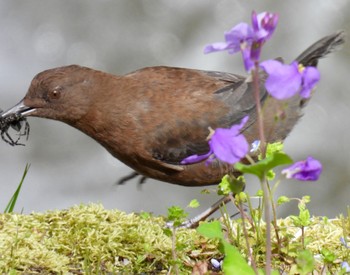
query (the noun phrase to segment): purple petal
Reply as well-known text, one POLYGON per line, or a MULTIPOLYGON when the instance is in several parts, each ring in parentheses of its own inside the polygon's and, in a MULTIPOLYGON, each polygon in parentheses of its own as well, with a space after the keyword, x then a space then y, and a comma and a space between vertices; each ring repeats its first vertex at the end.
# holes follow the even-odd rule
POLYGON ((340 237, 340 241, 342 245, 348 249, 350 248, 350 247, 347 243, 347 242, 344 237, 340 237))
POLYGON ((252 14, 252 24, 255 35, 255 40, 257 41, 264 42, 269 39, 272 35, 277 25, 278 21, 278 15, 274 13, 264 12, 258 14, 257 15, 255 11, 252 14))
POLYGON ((254 153, 258 151, 260 147, 260 142, 261 144, 260 140, 255 140, 251 145, 250 149, 250 153, 254 153))
POLYGON ((310 67, 308 67, 305 68, 302 74, 302 88, 300 92, 300 96, 304 98, 309 98, 311 94, 311 91, 316 84, 317 84, 320 79, 320 74, 317 68, 308 66, 310 67))
POLYGON ((219 51, 228 50, 228 53, 231 54, 235 53, 241 50, 243 44, 244 45, 248 45, 248 48, 249 46, 253 42, 251 42, 254 36, 253 30, 252 29, 248 24, 244 23, 240 23, 227 32, 225 32, 225 42, 219 42, 207 45, 204 49, 204 53, 209 53, 219 51))
POLYGON ((251 41, 254 37, 254 33, 252 27, 250 26, 246 23, 239 23, 230 30, 231 31, 225 32, 225 39, 227 43, 240 44, 245 41, 251 41))
POLYGON ((210 150, 208 153, 201 155, 192 155, 182 160, 181 163, 182 165, 197 163, 207 159, 207 164, 209 164, 214 160, 214 156, 223 161, 232 164, 237 162, 247 154, 249 147, 248 143, 242 134, 240 134, 241 130, 249 119, 248 115, 241 120, 239 125, 234 125, 229 129, 220 128, 216 129, 209 142, 210 150), (214 155, 211 157, 209 156, 214 155))
POLYGON ((260 23, 261 21, 261 26, 266 32, 265 40, 269 39, 273 33, 277 25, 278 21, 278 15, 274 13, 272 13, 266 12, 262 17, 260 23))
POLYGON ((224 132, 219 131, 219 132, 210 142, 210 146, 214 153, 217 158, 222 161, 231 164, 233 164, 239 161, 247 154, 249 147, 248 143, 243 135, 232 136, 226 131, 230 131, 227 129, 216 129, 219 130, 227 130, 224 132))
MULTIPOLYGON (((259 30, 259 26, 260 26, 258 18, 256 11, 253 11, 251 17, 252 22, 252 26, 254 31, 255 32, 259 30)), ((260 15, 266 12, 263 12, 258 15, 260 15)))
POLYGON ((186 158, 181 161, 181 164, 185 165, 187 164, 191 164, 200 162, 208 158, 212 153, 212 151, 210 151, 206 154, 200 155, 192 155, 186 158))
POLYGON ((229 53, 232 54, 237 52, 246 48, 250 48, 254 34, 251 27, 247 24, 245 23, 241 23, 232 28, 229 32, 225 32, 225 41, 231 45, 228 50, 229 53))
POLYGON ((282 100, 287 99, 295 95, 299 91, 302 81, 302 77, 298 70, 298 66, 296 62, 294 62, 290 65, 283 64, 276 60, 268 60, 261 63, 260 65, 269 75, 265 82, 265 86, 270 95, 277 99, 282 100))
POLYGON ((245 48, 247 49, 242 49, 242 55, 244 63, 245 69, 247 72, 251 72, 250 71, 254 66, 254 62, 251 57, 251 49, 249 48, 245 48))
MULTIPOLYGON (((242 129, 249 119, 249 116, 245 116, 241 121, 239 125, 238 125, 240 132, 242 129)), ((237 125, 234 125, 230 128, 232 129, 233 127, 237 127, 237 125)))
POLYGON ((341 263, 341 268, 346 272, 350 272, 350 268, 349 263, 344 261, 344 262, 341 263))
POLYGON ((318 180, 319 177, 322 171, 322 164, 317 160, 309 156, 306 160, 297 162, 292 165, 286 169, 282 170, 282 174, 286 174, 286 178, 292 178, 303 181, 313 181, 318 180))
POLYGON ((267 60, 262 62, 261 62, 260 66, 269 74, 272 74, 277 71, 281 69, 281 68, 284 64, 279 61, 275 60, 267 60))
POLYGON ((244 157, 247 153, 249 149, 249 145, 245 138, 242 134, 239 134, 241 130, 249 118, 248 116, 244 117, 239 125, 233 125, 230 129, 226 129, 220 128, 216 129, 209 143, 211 150, 217 158, 226 163, 233 164, 237 162, 244 157))
POLYGON ((244 116, 240 123, 241 124, 236 124, 232 126, 229 129, 233 136, 234 135, 238 135, 241 131, 242 129, 249 119, 249 116, 244 116))
MULTIPOLYGON (((228 43, 224 42, 215 42, 217 43, 210 44, 206 46, 205 45, 204 52, 205 54, 213 52, 227 50, 230 46, 228 43)), ((236 51, 239 51, 239 47, 238 50, 236 51)))

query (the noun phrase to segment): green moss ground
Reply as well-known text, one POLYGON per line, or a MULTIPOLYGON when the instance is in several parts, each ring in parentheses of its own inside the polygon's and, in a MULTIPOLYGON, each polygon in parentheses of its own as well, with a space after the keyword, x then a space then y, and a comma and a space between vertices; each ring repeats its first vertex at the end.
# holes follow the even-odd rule
MULTIPOLYGON (((137 214, 128 214, 115 210, 107 210, 98 204, 75 206, 67 210, 51 211, 44 213, 33 213, 29 215, 15 214, 0 214, 0 274, 105 274, 126 273, 167 274, 174 264, 172 253, 172 237, 164 233, 165 221, 162 217, 153 217, 147 213, 137 214)), ((327 266, 327 270, 339 270, 340 262, 350 260, 350 249, 345 248, 338 239, 347 234, 350 227, 349 219, 337 219, 331 220, 315 217, 310 219, 310 225, 305 228, 304 246, 316 256, 318 272, 325 266, 321 251, 326 249, 334 254, 334 260, 327 266)), ((208 263, 211 258, 217 258, 221 256, 217 249, 217 242, 213 240, 207 240, 192 229, 178 229, 176 235, 176 252, 180 274, 191 274, 193 268, 201 263, 208 263)), ((301 246, 301 229, 294 226, 290 218, 278 221, 279 231, 282 246, 273 261, 275 268, 286 271, 292 269, 301 246)), ((252 248, 258 250, 253 253, 257 259, 258 266, 264 266, 264 242, 256 243, 255 234, 248 224, 249 238, 252 248)), ((244 252, 246 242, 243 236, 238 235, 242 230, 240 220, 232 222, 231 229, 233 242, 244 252)), ((277 253, 275 247, 273 253, 277 253)))
MULTIPOLYGON (((128 214, 115 210, 105 210, 101 205, 92 204, 76 206, 63 211, 49 211, 45 213, 34 213, 29 215, 13 214, 0 214, 0 273, 34 273, 45 274, 54 273, 73 274, 90 273, 94 274, 119 272, 137 273, 146 272, 165 273, 171 266, 171 257, 172 240, 163 231, 165 221, 161 218, 156 218, 146 214, 142 215, 128 214)), ((217 254, 215 244, 209 245, 205 239, 197 234, 195 230, 178 230, 177 238, 182 247, 178 251, 178 259, 186 265, 182 266, 183 272, 190 271, 195 262, 217 254)))

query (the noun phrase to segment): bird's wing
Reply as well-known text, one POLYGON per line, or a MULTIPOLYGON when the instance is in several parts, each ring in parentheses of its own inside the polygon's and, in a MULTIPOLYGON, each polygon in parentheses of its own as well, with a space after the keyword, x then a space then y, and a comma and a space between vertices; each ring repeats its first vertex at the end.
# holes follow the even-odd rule
MULTIPOLYGON (((251 82, 244 77, 233 74, 227 73, 207 71, 198 71, 206 77, 212 78, 212 82, 221 82, 221 88, 207 92, 204 94, 199 93, 197 98, 190 98, 187 103, 192 105, 194 109, 189 109, 184 107, 185 102, 173 109, 169 106, 169 114, 164 114, 165 118, 168 122, 159 127, 150 135, 149 148, 154 159, 161 161, 165 165, 171 165, 173 168, 180 164, 183 159, 192 155, 199 155, 207 153, 209 149, 207 138, 210 132, 209 127, 215 130, 217 128, 228 128, 235 124, 239 124, 243 117, 248 115, 251 117, 245 127, 246 128, 253 124, 256 118, 255 109, 255 101, 251 82)), ((266 91, 261 88, 260 99, 263 100, 266 98, 266 91)), ((196 94, 197 90, 193 88, 192 95, 196 94)))

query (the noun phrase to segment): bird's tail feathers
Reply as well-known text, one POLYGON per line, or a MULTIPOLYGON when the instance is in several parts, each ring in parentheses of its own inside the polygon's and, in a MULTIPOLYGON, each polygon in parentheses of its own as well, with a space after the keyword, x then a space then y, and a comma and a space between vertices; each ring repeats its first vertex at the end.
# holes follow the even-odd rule
POLYGON ((295 59, 296 61, 304 66, 317 66, 318 60, 324 57, 330 53, 339 49, 341 45, 345 43, 345 31, 339 31, 335 33, 325 37, 314 43, 295 59))

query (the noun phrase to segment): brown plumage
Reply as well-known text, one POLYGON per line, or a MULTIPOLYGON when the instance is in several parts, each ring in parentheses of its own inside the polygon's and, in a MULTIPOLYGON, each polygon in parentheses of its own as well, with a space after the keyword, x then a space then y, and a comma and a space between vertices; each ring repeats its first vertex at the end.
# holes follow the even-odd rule
MULTIPOLYGON (((229 73, 194 70, 190 69, 165 67, 153 67, 141 69, 123 76, 118 76, 75 65, 74 65, 44 71, 35 76, 24 99, 14 107, 1 115, 3 118, 14 113, 19 113, 23 115, 53 119, 64 122, 80 130, 94 139, 107 149, 111 154, 144 176, 171 183, 188 186, 198 186, 218 183, 223 175, 231 171, 228 165, 216 162, 206 167, 205 162, 184 166, 179 163, 187 156, 195 154, 205 154, 208 150, 207 137, 209 133, 208 127, 215 128, 220 127, 227 128, 239 122, 245 116, 249 114, 250 118, 243 132, 250 143, 258 138, 255 104, 251 82, 245 77, 229 73)), ((263 107, 265 132, 268 142, 284 140, 298 120, 306 101, 297 96, 285 101, 278 101, 268 96, 264 88, 265 73, 261 73, 261 102, 263 107)), ((344 34, 339 32, 322 39, 311 46, 296 59, 300 64, 316 66, 318 59, 323 57, 344 42, 344 34)))

